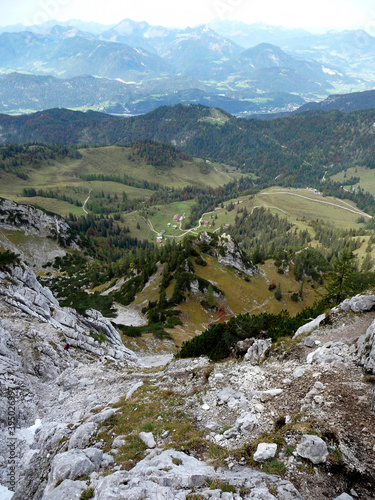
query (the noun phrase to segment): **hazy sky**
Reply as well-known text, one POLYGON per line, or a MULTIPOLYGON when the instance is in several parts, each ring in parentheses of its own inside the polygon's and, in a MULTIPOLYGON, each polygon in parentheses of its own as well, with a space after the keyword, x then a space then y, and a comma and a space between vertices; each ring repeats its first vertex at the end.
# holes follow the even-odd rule
POLYGON ((108 24, 117 23, 126 17, 138 21, 146 21, 151 24, 180 27, 191 26, 207 22, 214 18, 235 19, 249 23, 260 22, 288 27, 301 27, 316 31, 331 29, 364 29, 375 36, 375 4, 373 0, 229 0, 190 0, 186 1, 166 0, 106 0, 99 2, 95 0, 11 0, 1 7, 1 26, 18 23, 27 24, 36 24, 53 19, 64 21, 72 18, 108 24))

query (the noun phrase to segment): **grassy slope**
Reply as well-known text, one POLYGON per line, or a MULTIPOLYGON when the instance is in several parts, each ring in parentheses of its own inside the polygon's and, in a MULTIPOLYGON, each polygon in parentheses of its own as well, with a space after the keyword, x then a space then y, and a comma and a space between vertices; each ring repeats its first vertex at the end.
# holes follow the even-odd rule
POLYGON ((0 196, 22 203, 33 203, 64 216, 71 212, 77 215, 83 215, 82 208, 56 199, 40 198, 22 198, 22 188, 51 189, 79 201, 82 205, 92 189, 92 196, 103 190, 107 194, 121 196, 125 190, 128 199, 140 198, 145 199, 151 196, 152 191, 145 189, 137 188, 114 182, 85 181, 79 176, 90 174, 121 175, 125 174, 138 181, 147 181, 170 187, 181 188, 188 185, 217 187, 240 177, 236 170, 223 164, 207 163, 203 160, 195 158, 193 162, 183 162, 183 167, 176 167, 172 169, 162 169, 147 165, 143 159, 135 156, 133 162, 128 159, 132 151, 128 148, 112 146, 106 147, 80 150, 84 157, 79 160, 67 160, 44 163, 38 168, 28 170, 28 180, 21 179, 11 174, 0 172, 0 196))
MULTIPOLYGON (((361 181, 353 186, 360 187, 367 191, 375 197, 375 174, 374 170, 364 167, 358 166, 347 169, 346 174, 346 178, 344 177, 345 173, 344 171, 341 172, 332 177, 333 180, 340 182, 345 186, 345 180, 354 177, 359 177, 361 181)), ((347 189, 352 189, 348 185, 347 189)))

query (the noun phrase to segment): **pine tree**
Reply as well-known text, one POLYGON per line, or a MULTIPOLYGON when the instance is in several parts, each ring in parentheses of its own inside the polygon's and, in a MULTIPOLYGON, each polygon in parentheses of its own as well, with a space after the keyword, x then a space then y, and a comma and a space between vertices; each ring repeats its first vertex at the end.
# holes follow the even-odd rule
POLYGON ((357 272, 357 266, 356 257, 353 252, 349 250, 348 244, 343 251, 339 255, 333 264, 332 268, 327 277, 328 281, 326 288, 326 298, 338 305, 342 300, 355 294, 357 290, 355 285, 356 281, 354 278, 357 272))
POLYGON ((283 300, 282 299, 282 296, 281 285, 279 284, 276 290, 274 296, 275 294, 275 298, 279 301, 283 300))

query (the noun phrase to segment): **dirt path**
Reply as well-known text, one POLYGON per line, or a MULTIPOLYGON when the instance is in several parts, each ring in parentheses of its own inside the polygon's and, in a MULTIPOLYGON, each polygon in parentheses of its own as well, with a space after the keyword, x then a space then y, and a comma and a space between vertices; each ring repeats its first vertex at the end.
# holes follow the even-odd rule
POLYGON ((343 201, 344 204, 352 208, 347 208, 341 205, 334 203, 321 200, 316 200, 311 198, 307 196, 300 195, 296 193, 291 193, 287 191, 280 191, 276 192, 266 192, 261 194, 264 195, 269 195, 286 194, 286 195, 299 197, 310 201, 316 203, 320 203, 333 206, 339 208, 343 209, 341 210, 346 210, 355 214, 363 216, 371 219, 373 217, 372 216, 366 213, 352 207, 347 203, 343 201))
POLYGON ((85 207, 87 203, 90 198, 90 195, 92 191, 92 189, 91 189, 88 196, 84 202, 82 208, 85 214, 88 214, 88 212, 85 208, 85 207))

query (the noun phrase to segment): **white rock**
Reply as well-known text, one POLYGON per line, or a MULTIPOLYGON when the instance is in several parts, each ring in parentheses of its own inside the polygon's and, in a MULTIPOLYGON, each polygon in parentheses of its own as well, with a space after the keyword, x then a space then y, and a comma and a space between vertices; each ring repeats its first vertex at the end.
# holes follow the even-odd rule
POLYGON ((263 462, 270 458, 274 458, 276 454, 277 450, 277 444, 271 443, 259 443, 256 451, 253 456, 253 459, 258 462, 263 462))
POLYGON ((84 448, 88 445, 93 434, 96 430, 98 426, 95 422, 85 422, 77 428, 72 435, 69 440, 68 448, 71 449, 80 448, 84 448))
POLYGON ((130 399, 132 395, 133 395, 135 391, 143 385, 143 381, 140 381, 133 385, 129 390, 126 395, 126 400, 130 399))
POLYGON ((272 339, 257 339, 249 348, 247 352, 244 357, 244 361, 247 361, 253 364, 256 364, 264 361, 266 353, 272 344, 272 339))
POLYGON ((282 393, 283 391, 283 389, 270 389, 272 390, 267 390, 262 392, 260 396, 260 399, 262 402, 266 402, 271 400, 276 396, 282 393))
POLYGON ((349 312, 350 310, 357 313, 362 312, 370 311, 374 307, 375 303, 375 295, 357 295, 349 299, 344 300, 341 304, 339 304, 338 308, 345 312, 349 312))
POLYGON ((236 391, 229 386, 221 390, 217 395, 218 399, 224 402, 228 402, 231 399, 241 399, 241 397, 244 397, 244 394, 240 392, 236 391))
POLYGON ((66 479, 55 488, 48 492, 43 495, 42 500, 79 500, 83 491, 87 488, 86 482, 80 481, 74 481, 70 479, 66 479))
POLYGON ((310 435, 304 434, 302 440, 297 446, 296 451, 298 455, 309 460, 315 464, 325 463, 327 459, 328 455, 328 451, 326 443, 320 438, 314 435, 310 435))
POLYGON ((311 348, 316 346, 316 341, 311 337, 307 337, 304 341, 304 345, 307 347, 311 348))
POLYGON ((254 410, 259 413, 263 413, 265 410, 265 409, 264 405, 263 405, 259 403, 254 405, 254 410))
POLYGON ((124 436, 120 436, 122 435, 118 436, 114 439, 112 444, 112 448, 118 448, 124 445, 126 442, 124 438, 126 437, 124 436))
POLYGON ((139 437, 145 444, 148 448, 155 448, 156 444, 153 434, 150 432, 141 432, 140 434, 139 432, 139 437))
MULTIPOLYGON (((68 479, 74 480, 83 475, 90 475, 93 471, 98 469, 98 466, 90 460, 84 451, 79 449, 73 449, 66 452, 58 454, 54 457, 51 466, 51 471, 48 480, 48 490, 54 487, 57 481, 68 479)), ((97 449, 94 449, 96 453, 101 451, 97 449)))
POLYGON ((236 427, 242 431, 250 431, 257 427, 259 424, 257 417, 253 414, 249 412, 250 413, 245 413, 240 416, 236 421, 235 426, 236 427))
POLYGON ((309 333, 315 329, 317 329, 322 321, 326 318, 325 314, 322 314, 310 322, 303 325, 296 331, 293 337, 293 339, 304 333, 309 333))
POLYGON ((292 376, 293 379, 299 378, 303 376, 307 368, 306 366, 299 366, 293 371, 292 376))

